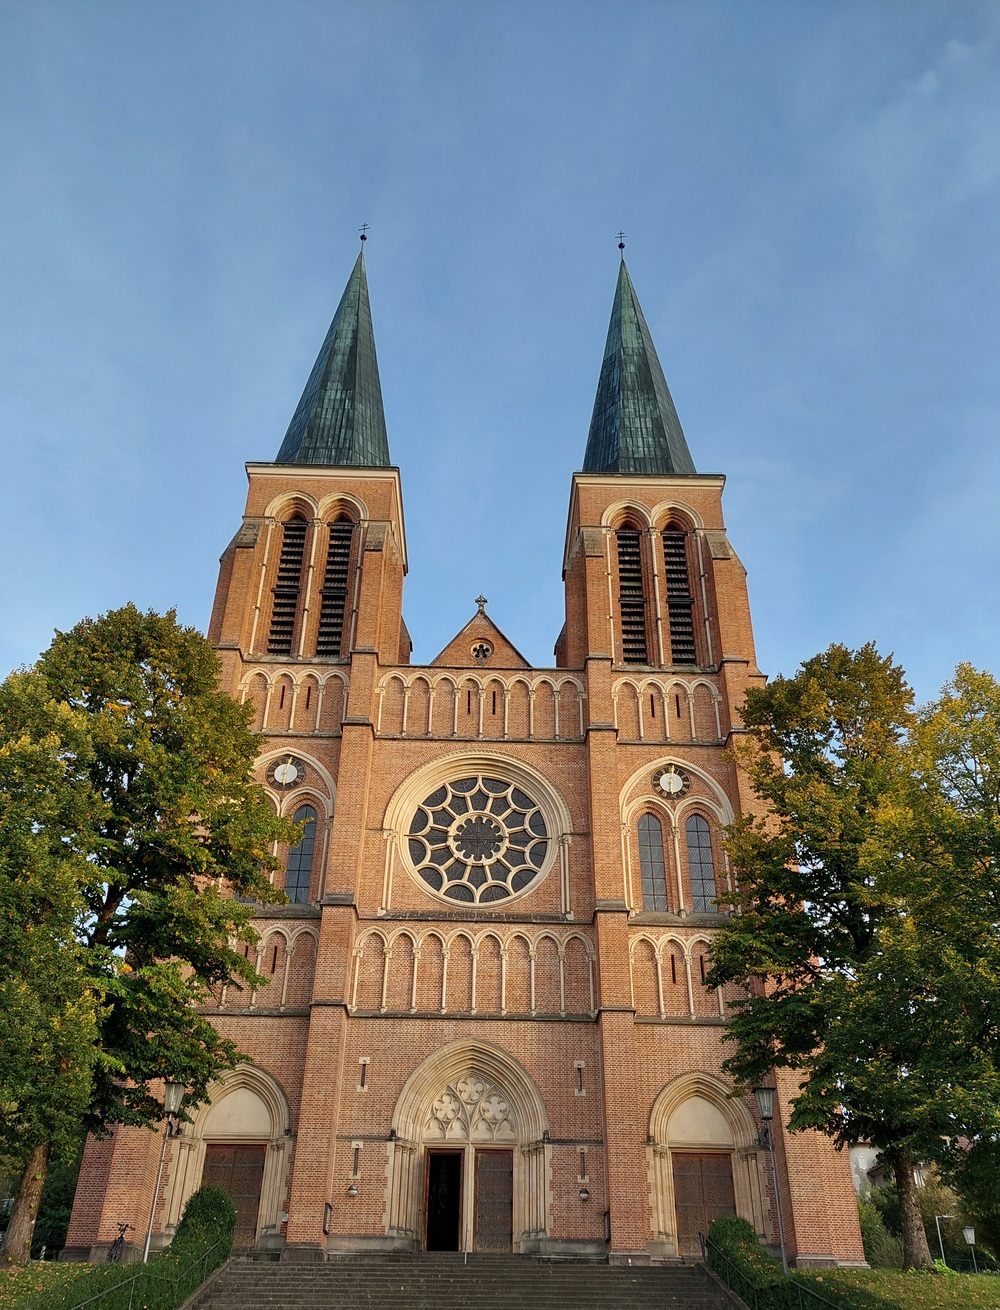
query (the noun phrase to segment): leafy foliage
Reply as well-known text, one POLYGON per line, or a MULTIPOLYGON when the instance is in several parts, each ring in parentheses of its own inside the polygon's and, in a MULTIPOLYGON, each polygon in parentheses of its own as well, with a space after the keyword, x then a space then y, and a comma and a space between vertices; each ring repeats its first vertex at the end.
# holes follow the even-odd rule
POLYGON ((13 674, 0 688, 0 1121, 0 1152, 29 1161, 11 1223, 20 1258, 25 1258, 50 1142, 58 1145, 83 1127, 101 1131, 116 1123, 158 1125, 163 1109, 155 1094, 156 1079, 174 1079, 188 1086, 189 1103, 204 1099, 210 1079, 239 1060, 239 1051, 198 1010, 213 983, 257 984, 248 948, 256 940, 250 903, 282 900, 269 881, 272 842, 294 842, 297 829, 275 815, 251 774, 259 745, 248 724, 251 711, 217 689, 218 658, 203 637, 174 618, 127 607, 59 634, 31 672, 13 674))
POLYGON ((913 1160, 947 1156, 947 1143, 1000 1128, 1000 1038, 997 856, 1000 852, 1000 739, 1000 689, 991 677, 963 666, 938 703, 915 716, 902 671, 869 645, 854 653, 839 645, 804 663, 797 675, 748 692, 744 715, 749 739, 742 755, 765 813, 743 817, 730 828, 727 844, 737 882, 734 917, 716 940, 711 985, 736 982, 748 989, 747 999, 736 1003, 728 1037, 736 1046, 726 1065, 742 1087, 754 1086, 778 1066, 796 1070, 800 1089, 792 1101, 791 1129, 817 1128, 842 1145, 865 1137, 881 1149, 900 1179, 906 1263, 930 1264, 911 1175, 913 1160))
POLYGON ((218 659, 201 634, 177 624, 174 615, 143 614, 131 605, 58 635, 36 667, 53 695, 85 719, 91 749, 79 779, 99 802, 97 815, 88 832, 87 876, 81 888, 84 904, 76 929, 104 998, 99 1045, 109 1060, 96 1069, 87 1126, 157 1122, 161 1108, 147 1086, 155 1078, 185 1081, 194 1100, 204 1097, 211 1076, 237 1059, 236 1047, 194 1010, 211 984, 235 979, 250 988, 258 979, 238 944, 256 941, 250 922, 254 908, 222 893, 224 886, 262 903, 281 900, 265 875, 276 866, 269 844, 294 837, 292 826, 276 817, 251 775, 259 744, 249 728, 250 709, 217 690, 218 659))
MULTIPOLYGON (((146 1310, 177 1310, 212 1271, 227 1259, 231 1250, 236 1214, 228 1197, 217 1188, 204 1188, 192 1195, 171 1246, 144 1265, 119 1264, 90 1267, 79 1276, 68 1278, 35 1277, 30 1267, 21 1278, 0 1284, 0 1310, 70 1310, 94 1297, 90 1310, 127 1310, 138 1306, 146 1310), (186 1222, 194 1202, 194 1213, 190 1223, 186 1222)), ((61 1271, 74 1266, 54 1266, 61 1271)))
POLYGON ((232 1237, 235 1227, 237 1215, 235 1207, 229 1195, 219 1187, 206 1185, 194 1192, 187 1202, 172 1243, 174 1249, 193 1243, 205 1241, 211 1243, 227 1233, 232 1237))
POLYGON ((714 1221, 709 1231, 708 1264, 748 1304, 760 1310, 821 1310, 831 1306, 846 1310, 1000 1310, 1000 1278, 965 1276, 948 1270, 949 1277, 939 1277, 936 1273, 837 1269, 809 1272, 796 1270, 786 1277, 779 1263, 761 1247, 751 1225, 740 1219, 725 1218, 714 1221))
POLYGON ((1000 1261, 1000 1140, 984 1138, 970 1145, 968 1150, 954 1154, 949 1161, 946 1175, 960 1196, 968 1220, 976 1229, 977 1246, 989 1252, 995 1263, 1000 1261))
POLYGON ((36 674, 17 672, 0 685, 0 1147, 17 1172, 25 1157, 25 1146, 45 1139, 67 1144, 88 1104, 94 1067, 103 1058, 95 1044, 103 997, 86 969, 75 931, 83 908, 81 886, 88 873, 85 856, 93 811, 91 795, 75 774, 79 761, 90 758, 84 717, 55 701, 43 680, 36 674))
POLYGON ((874 1268, 901 1268, 903 1263, 902 1243, 899 1235, 889 1231, 883 1213, 870 1193, 859 1198, 858 1204, 859 1218, 865 1258, 869 1265, 874 1268))

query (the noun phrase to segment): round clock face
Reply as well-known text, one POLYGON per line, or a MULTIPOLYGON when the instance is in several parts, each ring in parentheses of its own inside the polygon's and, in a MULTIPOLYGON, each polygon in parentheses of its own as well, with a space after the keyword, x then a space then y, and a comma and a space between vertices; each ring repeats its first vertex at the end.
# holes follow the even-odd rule
POLYGON ((287 756, 271 765, 267 772, 268 779, 277 787, 287 789, 292 787, 304 779, 306 770, 304 762, 292 756, 287 756))
POLYGON ((690 788, 690 777, 683 771, 675 765, 671 765, 653 775, 653 785, 661 794, 671 799, 675 799, 685 794, 690 788))

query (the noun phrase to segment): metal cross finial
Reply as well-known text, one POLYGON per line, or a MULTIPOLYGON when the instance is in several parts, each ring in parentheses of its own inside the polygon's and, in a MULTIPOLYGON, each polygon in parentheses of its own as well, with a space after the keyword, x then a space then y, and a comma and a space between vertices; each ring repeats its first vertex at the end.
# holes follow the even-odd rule
POLYGON ((483 615, 485 606, 488 602, 486 597, 481 594, 476 598, 476 603, 478 607, 478 613, 483 615))
POLYGON ((359 229, 361 242, 365 242, 367 238, 366 234, 370 226, 367 222, 364 222, 359 229))
POLYGON ((617 234, 619 239, 618 247, 622 254, 622 259, 624 256, 625 243, 628 235, 621 230, 619 230, 617 234))

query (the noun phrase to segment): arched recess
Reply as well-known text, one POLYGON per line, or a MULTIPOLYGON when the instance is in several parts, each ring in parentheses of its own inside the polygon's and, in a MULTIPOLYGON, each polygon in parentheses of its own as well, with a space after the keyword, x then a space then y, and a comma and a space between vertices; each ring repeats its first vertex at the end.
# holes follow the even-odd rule
POLYGON ((168 1238, 175 1230, 188 1198, 202 1184, 207 1146, 228 1146, 264 1149, 264 1166, 256 1228, 256 1245, 263 1248, 281 1245, 281 1217, 286 1193, 292 1138, 288 1101, 280 1085, 269 1074, 250 1064, 243 1063, 209 1086, 209 1100, 194 1112, 193 1121, 174 1142, 172 1165, 166 1183, 164 1231, 168 1238))
POLYGON ((671 519, 681 522, 688 531, 702 530, 704 526, 704 520, 692 506, 675 501, 667 500, 661 502, 650 511, 650 521, 658 530, 662 530, 671 519))
POLYGON ((671 764, 685 772, 701 785, 692 789, 692 793, 674 807, 678 815, 691 806, 699 804, 708 808, 716 817, 720 825, 724 826, 733 822, 735 815, 732 802, 716 779, 706 770, 694 763, 689 759, 670 754, 664 754, 636 769, 625 782, 619 793, 622 822, 628 822, 630 808, 634 806, 637 800, 649 795, 648 778, 671 764))
POLYGON ((401 1091, 393 1113, 389 1152, 387 1207, 387 1235, 419 1247, 425 1243, 422 1221, 428 1151, 445 1146, 463 1153, 464 1159, 459 1249, 472 1249, 474 1238, 476 1150, 503 1148, 513 1152, 513 1251, 533 1250, 546 1235, 551 1171, 548 1120, 542 1095, 536 1083, 517 1060, 497 1046, 478 1040, 459 1040, 432 1054, 412 1073, 401 1091))
MULTIPOLYGON (((750 1221, 762 1238, 770 1236, 763 1155, 758 1145, 756 1125, 745 1102, 730 1097, 728 1086, 712 1075, 697 1070, 674 1079, 659 1093, 650 1113, 648 1145, 654 1254, 672 1256, 696 1254, 698 1220, 691 1219, 690 1171, 709 1165, 724 1185, 727 1171, 731 1176, 731 1212, 750 1221)), ((721 1186, 715 1196, 721 1214, 728 1204, 721 1186)))

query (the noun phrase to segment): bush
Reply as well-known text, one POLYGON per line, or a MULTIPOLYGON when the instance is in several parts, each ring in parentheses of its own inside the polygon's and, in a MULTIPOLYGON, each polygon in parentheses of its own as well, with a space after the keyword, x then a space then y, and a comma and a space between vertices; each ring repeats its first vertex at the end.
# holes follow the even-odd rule
POLYGON ((232 1201, 221 1189, 206 1186, 191 1196, 170 1247, 152 1259, 147 1265, 109 1264, 94 1267, 66 1287, 55 1288, 34 1297, 31 1310, 73 1310, 85 1301, 92 1301, 89 1310, 126 1310, 130 1307, 141 1307, 145 1310, 176 1310, 214 1270, 228 1258, 231 1250, 236 1214, 232 1201))
POLYGON ((193 1242, 202 1242, 210 1246, 228 1233, 231 1241, 236 1221, 236 1211, 230 1196, 218 1186, 203 1186, 189 1197, 171 1245, 171 1251, 185 1248, 193 1242))
POLYGON ((869 1196, 861 1196, 858 1201, 859 1218, 865 1257, 869 1265, 874 1268, 894 1268, 901 1269, 903 1259, 901 1238, 888 1231, 879 1207, 873 1203, 869 1196))
POLYGON ((778 1310, 786 1305, 793 1306, 791 1296, 794 1290, 784 1275, 781 1264, 761 1246, 756 1231, 748 1221, 733 1216, 714 1220, 708 1234, 707 1262, 710 1268, 741 1297, 753 1304, 778 1310))

